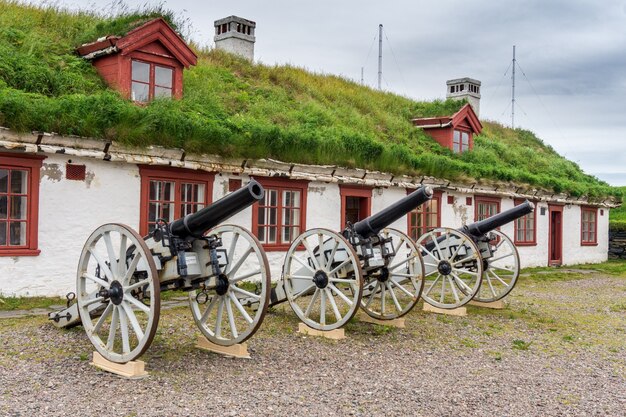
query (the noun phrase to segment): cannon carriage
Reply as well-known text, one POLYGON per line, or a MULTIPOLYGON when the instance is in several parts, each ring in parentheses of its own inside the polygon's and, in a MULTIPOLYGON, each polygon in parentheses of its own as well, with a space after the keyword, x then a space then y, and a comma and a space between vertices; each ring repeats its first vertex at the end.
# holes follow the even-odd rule
POLYGON ((512 240, 497 229, 534 211, 533 203, 526 201, 522 204, 478 222, 467 225, 457 230, 443 227, 434 229, 419 237, 416 242, 423 257, 425 266, 423 300, 435 307, 446 309, 452 309, 463 306, 473 300, 483 302, 494 302, 503 298, 511 292, 515 285, 519 276, 520 267, 519 254, 512 240))
POLYGON ((287 301, 301 321, 312 328, 324 331, 338 329, 348 322, 361 307, 372 318, 383 320, 391 320, 407 314, 417 302, 423 287, 422 275, 424 268, 421 256, 415 244, 405 233, 388 227, 392 223, 413 209, 431 199, 433 194, 430 187, 422 187, 393 205, 372 216, 353 224, 348 223, 341 233, 326 229, 311 229, 298 236, 292 243, 286 254, 281 280, 272 292, 271 305, 287 301))
POLYGON ((90 340, 101 355, 111 362, 124 363, 140 357, 149 347, 155 335, 160 315, 160 294, 165 291, 180 290, 189 291, 189 301, 193 317, 202 334, 214 345, 228 346, 243 342, 254 334, 264 318, 269 302, 270 280, 269 264, 259 240, 243 227, 219 224, 264 197, 264 188, 253 179, 244 187, 200 210, 170 223, 159 221, 149 235, 143 238, 131 228, 122 224, 105 224, 97 228, 88 238, 81 253, 77 274, 76 302, 63 311, 51 314, 50 318, 61 328, 82 324, 90 340))

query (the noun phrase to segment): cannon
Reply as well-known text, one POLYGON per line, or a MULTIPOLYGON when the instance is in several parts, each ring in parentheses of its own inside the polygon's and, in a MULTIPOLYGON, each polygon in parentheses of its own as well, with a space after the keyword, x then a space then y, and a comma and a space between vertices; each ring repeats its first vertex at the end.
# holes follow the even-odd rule
POLYGON ((82 324, 91 342, 103 357, 112 362, 125 363, 141 356, 149 347, 155 335, 160 315, 160 294, 165 291, 176 290, 187 291, 193 318, 202 334, 213 344, 228 346, 245 341, 255 333, 265 316, 269 301, 270 277, 268 261, 259 240, 245 229, 234 225, 224 225, 220 223, 264 197, 264 188, 252 179, 246 186, 199 210, 172 222, 158 221, 153 231, 143 238, 127 225, 111 223, 100 226, 87 239, 80 257, 77 273, 76 301, 66 309, 49 315, 58 327, 67 327, 82 324))
POLYGON ((424 269, 421 256, 414 242, 404 233, 387 226, 417 207, 431 199, 433 194, 431 187, 422 187, 396 203, 374 215, 353 224, 348 223, 340 234, 328 229, 310 229, 301 234, 293 241, 286 254, 281 280, 271 294, 271 305, 287 301, 301 321, 312 328, 325 331, 340 328, 351 319, 360 306, 371 317, 382 320, 389 320, 406 315, 417 302, 423 287, 422 275, 424 269))
POLYGON ((416 242, 423 257, 425 266, 423 299, 433 306, 446 309, 453 309, 464 305, 473 300, 484 302, 491 302, 499 300, 508 295, 516 284, 520 268, 519 255, 515 246, 510 238, 496 229, 534 211, 534 204, 526 201, 513 208, 456 230, 449 228, 436 228, 422 235, 416 242))

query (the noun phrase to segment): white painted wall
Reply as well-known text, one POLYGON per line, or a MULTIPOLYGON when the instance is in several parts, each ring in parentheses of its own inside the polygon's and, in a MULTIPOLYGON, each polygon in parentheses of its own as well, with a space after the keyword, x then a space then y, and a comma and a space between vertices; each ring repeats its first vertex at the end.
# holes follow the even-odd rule
MULTIPOLYGON (((35 257, 0 257, 0 293, 7 295, 62 295, 75 289, 75 273, 78 259, 84 243, 91 232, 103 223, 114 222, 124 223, 136 229, 139 223, 140 181, 138 168, 131 164, 107 162, 84 158, 71 157, 73 162, 87 165, 87 181, 70 181, 65 179, 65 165, 70 157, 52 154, 43 162, 40 190, 39 247, 41 254, 35 257)), ((608 210, 604 209, 604 215, 598 214, 598 246, 580 246, 580 206, 564 206, 563 251, 565 265, 592 262, 601 262, 607 259, 608 241, 608 210)), ((341 215, 340 191, 338 184, 313 181, 308 184, 306 228, 326 228, 339 232, 341 215)), ((548 261, 548 216, 546 203, 539 203, 537 210, 537 246, 519 247, 522 266, 546 266, 548 261), (541 206, 546 208, 546 215, 540 215, 541 206)), ((452 192, 453 204, 447 202, 448 193, 443 193, 441 205, 441 225, 456 228, 474 221, 474 198, 471 205, 466 205, 466 194, 452 192)), ((396 187, 374 189, 372 195, 372 210, 373 214, 406 196, 406 190, 396 187)), ((213 202, 228 193, 228 178, 240 178, 245 183, 250 178, 246 175, 216 174, 213 189, 213 202)), ((280 279, 285 252, 267 252, 273 280, 280 279)), ((247 208, 227 221, 251 229, 252 208, 247 208)), ((390 226, 407 232, 407 216, 402 217, 390 226)), ((513 199, 502 198, 501 211, 513 207, 513 199)), ((513 223, 502 227, 503 232, 513 238, 513 223)))

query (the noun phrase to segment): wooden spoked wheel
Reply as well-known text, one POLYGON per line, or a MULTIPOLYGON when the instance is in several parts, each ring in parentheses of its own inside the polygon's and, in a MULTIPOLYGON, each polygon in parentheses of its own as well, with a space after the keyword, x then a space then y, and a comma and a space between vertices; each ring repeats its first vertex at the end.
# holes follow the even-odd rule
POLYGON ((361 267, 357 254, 349 242, 339 234, 327 229, 310 229, 295 239, 287 252, 283 272, 283 285, 288 300, 296 315, 307 325, 312 328, 325 331, 333 330, 342 327, 353 317, 359 307, 363 289, 363 279, 361 267))
POLYGON ((271 279, 267 257, 258 239, 245 229, 234 225, 220 225, 209 231, 206 235, 214 235, 221 239, 222 247, 217 249, 219 255, 221 274, 209 276, 201 289, 189 292, 190 307, 195 321, 202 334, 211 342, 218 345, 228 346, 244 342, 254 334, 262 323, 268 307, 271 284, 271 279))
POLYGON ((395 255, 388 259, 385 266, 374 270, 366 275, 361 306, 369 316, 381 320, 391 320, 407 314, 417 303, 423 288, 424 263, 417 246, 406 234, 394 229, 388 228, 383 230, 380 234, 385 240, 392 239, 387 245, 393 248, 395 255))
POLYGON ((458 231, 448 228, 436 228, 420 237, 416 242, 424 260, 425 271, 424 278, 424 289, 421 296, 425 301, 436 307, 446 309, 453 309, 467 304, 479 290, 481 285, 483 270, 482 260, 477 246, 469 237, 458 231))
POLYGON ((473 298, 474 300, 482 302, 492 302, 500 300, 509 294, 517 283, 520 271, 520 263, 518 251, 511 239, 503 233, 498 231, 491 232, 497 238, 493 240, 488 244, 492 245, 492 257, 483 259, 483 265, 484 269, 482 277, 482 284, 479 290, 473 298))
POLYGON ((125 363, 141 356, 150 345, 156 332, 160 314, 160 287, 153 257, 143 239, 130 227, 120 224, 104 224, 95 230, 87 240, 81 254, 77 274, 77 301, 79 314, 87 335, 99 353, 107 360, 119 363, 125 363))

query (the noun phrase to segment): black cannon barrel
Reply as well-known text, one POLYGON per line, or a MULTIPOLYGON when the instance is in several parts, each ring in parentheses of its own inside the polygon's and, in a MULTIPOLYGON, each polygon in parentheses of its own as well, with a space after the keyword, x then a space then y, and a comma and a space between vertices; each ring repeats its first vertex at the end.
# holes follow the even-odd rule
POLYGON ((433 194, 432 188, 427 186, 423 186, 394 204, 371 216, 354 224, 354 231, 364 238, 368 238, 378 233, 384 228, 415 208, 428 201, 432 198, 433 194))
POLYGON ((471 236, 478 238, 495 229, 526 215, 534 211, 534 204, 526 200, 525 202, 510 209, 480 221, 467 225, 462 228, 463 232, 471 236))
POLYGON ((207 231, 233 215, 250 206, 264 197, 264 188, 256 180, 251 180, 246 186, 224 197, 195 213, 190 214, 180 219, 176 220, 170 224, 170 233, 181 238, 190 237, 201 237, 207 231))

